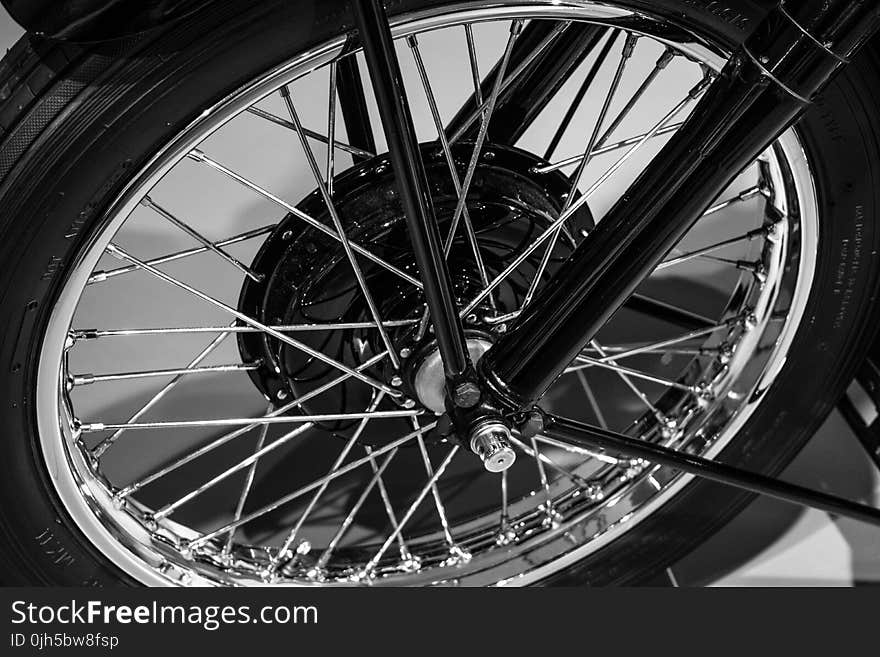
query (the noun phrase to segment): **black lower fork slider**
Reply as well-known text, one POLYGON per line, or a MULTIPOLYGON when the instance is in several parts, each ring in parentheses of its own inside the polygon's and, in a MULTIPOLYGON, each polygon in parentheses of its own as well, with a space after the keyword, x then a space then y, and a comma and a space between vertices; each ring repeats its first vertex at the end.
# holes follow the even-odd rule
POLYGON ((640 459, 670 467, 695 476, 739 489, 771 497, 797 505, 813 508, 880 527, 880 509, 841 498, 728 465, 627 436, 619 433, 554 416, 547 415, 544 424, 543 435, 566 444, 591 450, 600 449, 625 458, 640 459))

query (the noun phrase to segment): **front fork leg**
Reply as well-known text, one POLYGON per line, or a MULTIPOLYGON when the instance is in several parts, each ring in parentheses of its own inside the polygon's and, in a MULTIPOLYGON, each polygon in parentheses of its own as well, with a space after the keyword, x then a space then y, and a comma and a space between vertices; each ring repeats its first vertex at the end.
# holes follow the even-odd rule
POLYGON ((417 264, 421 274, 425 297, 438 346, 443 361, 449 395, 467 402, 476 399, 465 394, 471 388, 476 389, 474 369, 470 359, 452 288, 426 175, 387 16, 381 0, 356 0, 354 4, 355 17, 388 146, 417 264))
POLYGON ((507 469, 516 458, 507 438, 510 434, 506 424, 495 419, 499 413, 494 409, 488 411, 480 405, 482 395, 468 350, 454 295, 423 163, 387 16, 381 0, 356 0, 354 4, 355 17, 388 146, 417 264, 422 277, 425 298, 445 372, 449 416, 456 418, 456 438, 481 457, 487 470, 495 472, 507 469))
POLYGON ((586 238, 509 331, 485 355, 479 366, 485 397, 507 410, 507 415, 525 417, 550 386, 690 228, 728 183, 801 116, 810 103, 877 29, 880 9, 876 0, 808 0, 783 4, 773 9, 727 64, 684 125, 586 238))

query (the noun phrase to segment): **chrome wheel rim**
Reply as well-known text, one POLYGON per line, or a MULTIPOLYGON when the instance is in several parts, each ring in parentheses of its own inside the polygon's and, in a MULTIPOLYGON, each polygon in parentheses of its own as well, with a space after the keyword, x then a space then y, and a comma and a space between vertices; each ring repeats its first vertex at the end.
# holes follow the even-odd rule
MULTIPOLYGON (((222 521, 217 528, 193 528, 141 500, 134 494, 120 496, 132 483, 112 481, 98 470, 93 443, 84 451, 82 427, 106 440, 97 422, 83 420, 70 392, 90 383, 70 370, 77 344, 90 338, 81 330, 82 291, 121 276, 95 272, 111 241, 115 242, 135 210, 185 158, 218 171, 212 156, 200 157, 205 142, 242 117, 247 109, 284 86, 323 69, 344 51, 342 37, 273 70, 205 112, 146 167, 117 200, 72 269, 49 323, 40 359, 37 386, 37 415, 42 451, 59 496, 80 529, 108 559, 137 580, 151 585, 216 584, 346 585, 351 584, 408 584, 522 585, 539 581, 582 559, 621 536, 679 493, 691 477, 639 462, 612 464, 598 455, 564 453, 542 439, 516 441, 521 461, 533 460, 533 490, 489 512, 449 524, 431 486, 422 485, 424 507, 437 511, 435 524, 412 537, 389 530, 362 543, 373 555, 362 560, 320 561, 328 546, 283 531, 273 546, 230 543, 222 521), (281 564, 278 547, 289 547, 281 564)), ((616 351, 595 344, 557 385, 582 386, 585 404, 598 405, 587 380, 598 369, 608 369, 642 407, 635 417, 650 419, 627 430, 710 457, 720 453, 756 409, 781 368, 803 314, 814 274, 818 239, 818 212, 810 167, 795 131, 788 131, 754 167, 758 180, 712 209, 716 217, 744 201, 765 204, 750 231, 767 226, 756 247, 734 262, 739 272, 730 293, 720 321, 737 340, 711 340, 718 330, 697 337, 711 338, 695 344, 694 339, 664 344, 619 345, 616 351), (635 381, 644 370, 623 369, 610 359, 683 345, 692 351, 680 375, 662 381, 669 391, 649 397, 635 381)), ((479 9, 463 3, 453 9, 396 18, 395 38, 520 19, 584 20, 614 26, 631 17, 629 11, 587 3, 535 3, 479 9)), ((687 43, 668 41, 658 23, 645 23, 659 30, 643 37, 717 71, 724 62, 724 52, 707 48, 699 38, 687 43)), ((449 462, 475 458, 444 445, 427 447, 410 435, 437 483, 449 462)), ((672 272, 686 260, 701 262, 719 251, 698 243, 697 247, 684 249, 662 268, 672 272)), ((359 453, 359 469, 374 468, 368 480, 379 489, 381 458, 398 453, 393 448, 374 450, 374 460, 359 453)), ((401 517, 410 505, 392 499, 401 517)), ((142 438, 141 431, 128 430, 127 440, 142 438)), ((212 366, 209 375, 232 372, 212 366)), ((235 472, 246 476, 249 462, 235 472)), ((127 260, 114 268, 135 266, 127 260)), ((203 336, 216 339, 218 331, 203 336)))

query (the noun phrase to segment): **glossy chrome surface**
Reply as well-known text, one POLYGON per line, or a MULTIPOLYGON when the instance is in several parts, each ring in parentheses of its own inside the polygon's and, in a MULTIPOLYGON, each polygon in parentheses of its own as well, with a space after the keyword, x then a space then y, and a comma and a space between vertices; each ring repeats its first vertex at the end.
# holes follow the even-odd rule
MULTIPOLYGON (((305 53, 206 111, 140 173, 107 215, 105 227, 81 255, 56 306, 44 344, 37 385, 37 412, 42 450, 53 481, 68 511, 94 546, 135 579, 151 585, 228 584, 461 584, 523 585, 533 583, 587 556, 634 526, 681 491, 691 477, 640 462, 625 463, 583 450, 571 450, 539 435, 528 441, 513 435, 510 443, 535 465, 538 488, 529 495, 512 497, 507 472, 496 476, 501 486, 501 514, 496 511, 453 526, 437 486, 457 456, 458 447, 440 446, 432 460, 422 436, 432 427, 413 417, 413 431, 379 447, 365 447, 365 455, 255 511, 243 512, 257 460, 271 447, 259 439, 253 453, 234 468, 247 477, 232 518, 220 527, 202 534, 169 517, 184 501, 176 500, 154 509, 136 499, 144 481, 118 491, 101 479, 77 443, 81 438, 67 402, 64 362, 73 345, 70 326, 85 285, 121 275, 94 271, 118 229, 168 171, 187 156, 206 162, 198 147, 225 123, 277 89, 331 62, 341 51, 343 39, 310 53, 305 53), (338 530, 320 552, 301 537, 299 523, 286 536, 278 553, 234 545, 234 532, 265 509, 316 494, 330 482, 360 466, 370 469, 370 478, 338 530), (344 533, 370 494, 380 494, 387 512, 390 531, 355 570, 340 578, 332 568, 344 533), (404 445, 414 445, 424 459, 425 479, 411 504, 394 508, 384 479, 390 462, 404 445), (438 529, 418 537, 403 531, 423 502, 432 504, 440 521, 438 529), (297 560, 317 554, 307 573, 296 571, 297 560)), ((712 328, 737 327, 736 344, 714 343, 719 367, 707 382, 684 376, 672 384, 661 415, 634 380, 638 370, 616 362, 634 354, 691 345, 686 341, 657 340, 649 344, 595 345, 571 367, 592 405, 596 398, 584 376, 589 367, 607 367, 649 407, 643 435, 661 435, 668 446, 701 445, 700 453, 707 458, 719 454, 758 405, 782 366, 801 319, 814 274, 818 228, 817 205, 809 165, 794 131, 788 131, 760 161, 761 192, 767 193, 770 208, 781 218, 768 231, 756 256, 762 271, 743 271, 726 318, 712 328)), ((535 2, 512 3, 462 3, 452 10, 396 19, 395 38, 468 23, 536 17, 591 20, 611 25, 632 15, 625 10, 587 2, 535 2)), ((229 333, 253 330, 283 334, 284 326, 249 323, 245 326, 201 326, 186 331, 223 330, 119 431, 125 431, 183 378, 196 371, 214 346, 229 333)), ((722 52, 706 48, 698 38, 690 43, 671 43, 662 25, 647 22, 644 29, 658 28, 654 38, 717 70, 724 61, 722 52)), ((194 451, 190 460, 259 426, 266 427, 301 400, 294 400, 194 451)), ((400 395, 394 386, 346 365, 337 378, 357 378, 376 388, 376 395, 400 395)), ((93 329, 73 335, 82 339, 128 338, 139 331, 93 329)), ((132 256, 124 266, 149 272, 159 262, 132 256)), ((588 154, 640 144, 645 135, 616 144, 587 149, 588 154)), ((679 261, 711 255, 716 246, 673 255, 679 261)), ((376 411, 360 408, 349 414, 352 420, 376 411)), ((114 433, 102 443, 104 452, 121 434, 114 433)), ((340 233, 324 226, 327 236, 342 242, 340 233)), ((752 188, 742 193, 748 200, 761 195, 752 188)), ((207 490, 207 483, 191 491, 193 498, 207 490)), ((661 122, 651 133, 674 128, 661 122)), ((213 243, 219 249, 230 243, 223 240, 213 243)), ((201 252, 215 250, 203 242, 201 252)), ((740 240, 752 244, 758 235, 740 240)), ((306 134, 293 120, 295 131, 306 134)))

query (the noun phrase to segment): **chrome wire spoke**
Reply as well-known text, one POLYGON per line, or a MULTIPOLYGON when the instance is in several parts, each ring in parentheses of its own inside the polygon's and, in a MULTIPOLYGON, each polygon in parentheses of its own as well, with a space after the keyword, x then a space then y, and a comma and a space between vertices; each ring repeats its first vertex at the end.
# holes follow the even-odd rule
POLYGON ((499 522, 499 538, 497 539, 503 543, 513 540, 514 537, 509 537, 508 533, 510 529, 509 501, 508 480, 508 470, 501 471, 500 482, 500 488, 501 504, 499 522))
POLYGON ((263 277, 252 270, 199 232, 191 226, 154 201, 150 196, 145 196, 140 203, 149 208, 175 226, 203 245, 206 249, 219 257, 256 282, 260 282, 263 277))
POLYGON ((599 404, 596 398, 593 390, 587 379, 586 374, 580 368, 576 368, 576 375, 593 412, 600 426, 604 429, 608 429, 609 427, 599 404))
MULTIPOLYGON (((241 517, 253 484, 256 472, 259 462, 259 456, 249 466, 236 506, 233 516, 233 521, 238 521, 241 517)), ((254 455, 260 454, 263 449, 267 438, 270 425, 265 424, 260 428, 259 436, 254 449, 254 455)), ((233 545, 236 531, 233 528, 228 534, 223 550, 223 554, 230 555, 233 545)), ((267 413, 270 412, 272 407, 267 408, 267 413)))
POLYGON ((544 463, 541 458, 541 453, 537 446, 535 436, 530 437, 531 447, 531 455, 536 465, 539 480, 544 497, 543 510, 546 515, 548 520, 552 522, 554 516, 553 503, 553 499, 548 478, 544 467, 544 463))
MULTIPOLYGON (((597 360, 584 355, 577 358, 582 364, 569 367, 566 372, 578 371, 592 367, 599 363, 614 363, 621 359, 655 351, 661 351, 665 348, 702 337, 707 337, 724 328, 730 328, 742 319, 738 317, 707 328, 696 330, 676 337, 647 344, 602 357, 597 360)), ((607 352, 608 346, 602 348, 607 352)))
MULTIPOLYGON (((685 385, 678 382, 627 367, 619 365, 613 360, 605 361, 586 356, 580 356, 579 359, 587 366, 599 367, 620 373, 625 374, 630 377, 642 379, 651 382, 692 393, 696 393, 696 389, 692 386, 685 385)), ((615 359, 619 356, 614 356, 615 359)), ((568 369, 567 372, 572 370, 568 369)))
MULTIPOLYGON (((316 490, 294 526, 290 531, 273 561, 270 567, 270 573, 274 574, 281 565, 282 560, 290 557, 289 551, 304 524, 331 482, 328 480, 316 490)), ((336 472, 342 464, 359 439, 370 420, 375 416, 367 414, 359 423, 355 431, 346 443, 330 468, 328 475, 336 472)), ((378 392, 367 408, 365 413, 370 414, 374 413, 384 397, 384 393, 378 392)), ((371 464, 375 465, 375 460, 370 460, 371 464)))
MULTIPOLYGON (((228 334, 253 333, 262 333, 261 329, 251 326, 231 325, 227 327, 220 326, 159 327, 153 328, 86 329, 73 329, 74 338, 86 340, 116 337, 127 337, 149 335, 216 333, 224 332, 228 334)), ((374 329, 378 326, 373 322, 335 322, 329 323, 282 325, 267 325, 271 329, 281 332, 308 332, 341 331, 356 329, 374 329)), ((415 318, 405 320, 386 320, 381 324, 384 329, 409 326, 419 323, 415 318)))
MULTIPOLYGON (((247 231, 213 243, 214 246, 220 248, 264 236, 274 231, 278 224, 271 224, 253 230, 247 231)), ((210 251, 207 246, 203 246, 180 251, 163 256, 146 260, 147 264, 154 266, 187 258, 210 251)), ((108 280, 115 277, 139 271, 139 267, 135 265, 129 265, 105 271, 97 270, 89 277, 87 284, 90 285, 108 280)))
MULTIPOLYGON (((571 470, 565 468, 557 463, 551 458, 539 450, 536 450, 514 436, 511 436, 511 443, 529 457, 541 463, 543 467, 548 467, 569 480, 575 485, 582 489, 589 490, 592 486, 590 482, 571 470)), ((537 436, 529 441, 532 442, 537 442, 537 436)))
MULTIPOLYGON (((252 106, 247 108, 247 112, 293 131, 298 132, 297 127, 290 121, 257 107, 252 106)), ((370 158, 375 157, 375 153, 359 148, 338 140, 333 140, 334 148, 355 156, 365 158, 370 158)), ((302 133, 309 138, 328 145, 330 144, 330 138, 321 134, 306 128, 302 128, 302 133)))
MULTIPOLYGON (((377 478, 376 484, 378 488, 385 512, 393 531, 397 531, 399 525, 387 487, 384 482, 381 471, 375 460, 371 458, 370 465, 377 478)), ((401 558, 405 561, 414 559, 412 554, 411 554, 403 536, 402 532, 398 532, 397 537, 401 558)), ((364 444, 364 451, 368 456, 372 456, 373 451, 370 446, 364 444)))
POLYGON ((364 568, 364 574, 367 575, 373 571, 378 563, 412 517, 419 506, 435 485, 437 481, 442 476, 449 465, 460 448, 456 444, 448 453, 441 463, 436 469, 428 482, 421 490, 414 501, 409 507, 400 521, 397 528, 388 536, 380 548, 368 562, 364 568))
POLYGON ((232 315, 241 321, 254 327, 286 344, 353 376, 366 383, 395 397, 402 396, 400 392, 389 387, 379 381, 345 365, 311 347, 267 326, 232 307, 189 285, 172 276, 153 267, 129 254, 116 245, 111 243, 106 247, 107 251, 137 265, 155 277, 181 289, 232 315))
MULTIPOLYGON (((345 228, 320 171, 319 166, 312 150, 301 130, 299 130, 300 142, 318 188, 325 202, 342 246, 370 312, 391 361, 395 369, 400 369, 400 360, 387 332, 383 327, 383 322, 360 266, 355 257, 351 243, 345 233, 345 228)), ((280 92, 294 124, 300 129, 301 123, 288 87, 284 86, 280 92)))
MULTIPOLYGON (((442 150, 448 166, 456 195, 460 198, 466 195, 460 179, 447 137, 437 104, 436 99, 419 47, 417 36, 412 36, 407 40, 412 52, 429 106, 442 150)), ((470 243, 481 282, 484 287, 488 285, 488 276, 469 212, 465 203, 461 215, 463 219, 467 237, 470 243)), ((457 222, 454 217, 444 245, 444 256, 448 259, 457 229, 457 222)))
MULTIPOLYGON (((440 494, 436 484, 436 479, 431 485, 431 492, 434 502, 434 506, 437 512, 446 542, 450 549, 455 548, 455 542, 450 529, 447 513, 440 494)), ((433 480, 434 471, 421 433, 417 438, 417 442, 422 461, 426 472, 430 480, 433 480)), ((414 429, 418 430, 420 426, 416 418, 412 418, 411 422, 414 429)))
POLYGON ((597 460, 608 465, 619 465, 620 459, 609 455, 603 452, 572 445, 569 443, 562 442, 541 434, 534 437, 536 441, 555 447, 567 452, 597 460))
MULTIPOLYGON (((678 122, 670 124, 655 131, 650 131, 610 144, 600 147, 595 148, 591 153, 591 157, 602 155, 629 147, 640 143, 645 140, 650 140, 676 132, 685 123, 681 122, 678 122)), ((534 168, 535 173, 548 173, 559 170, 578 163, 582 159, 582 155, 575 155, 559 161, 555 163, 534 168)))
MULTIPOLYGON (((126 424, 135 423, 155 406, 185 379, 185 375, 179 374, 167 383, 133 414, 129 418, 126 424)), ((196 367, 202 362, 221 345, 230 332, 222 330, 211 342, 192 359, 188 365, 189 369, 196 367)), ((94 459, 99 460, 108 449, 113 446, 116 442, 125 432, 127 428, 119 428, 109 436, 94 447, 91 453, 94 459)))
POLYGON ((522 31, 524 25, 523 21, 514 21, 511 27, 510 32, 493 87, 482 111, 480 127, 475 141, 471 158, 458 194, 458 201, 453 216, 449 236, 447 240, 451 244, 460 218, 466 207, 467 196, 471 187, 487 136, 488 131, 505 78, 515 43, 522 31))
POLYGON ((464 24, 464 30, 466 39, 470 69, 474 87, 474 96, 478 106, 483 104, 482 89, 482 77, 480 73, 475 38, 474 39, 473 27, 470 23, 464 24))
MULTIPOLYGON (((116 499, 124 499, 146 486, 226 444, 259 426, 268 426, 256 422, 221 436, 187 455, 170 464, 127 486, 116 494, 116 499)), ((266 418, 276 417, 289 412, 352 378, 350 374, 342 374, 336 378, 266 414, 266 418)), ((358 370, 364 370, 375 365, 383 360, 388 354, 381 353, 359 366, 358 370)))
MULTIPOLYGON (((336 231, 303 212, 298 208, 244 177, 213 159, 197 148, 187 154, 190 159, 204 164, 220 172, 261 196, 285 209, 296 217, 335 240, 342 243, 343 239, 336 231)), ((356 242, 349 241, 351 249, 378 265, 395 274, 421 290, 423 284, 413 277, 383 260, 356 242)))
POLYGON ((551 238, 560 227, 584 205, 593 193, 598 189, 668 122, 685 108, 689 104, 698 98, 709 85, 710 77, 706 76, 671 110, 638 142, 597 180, 586 192, 555 220, 521 253, 481 292, 461 311, 460 315, 464 317, 475 309, 486 297, 512 273, 537 249, 546 241, 551 238))
POLYGON ((205 544, 217 537, 267 514, 295 499, 322 486, 328 480, 337 479, 367 463, 373 458, 383 455, 398 448, 423 433, 434 429, 437 423, 433 422, 419 431, 410 433, 376 450, 370 455, 354 461, 339 469, 334 473, 302 487, 249 514, 218 529, 204 535, 195 540, 190 545, 191 549, 205 544))
MULTIPOLYGON (((467 197, 476 172, 498 98, 503 86, 513 48, 523 28, 523 21, 514 21, 511 25, 510 32, 489 98, 481 106, 481 119, 480 128, 472 151, 472 155, 465 173, 464 181, 456 189, 458 199, 444 249, 444 255, 447 259, 462 215, 466 210, 467 197)), ((489 297, 491 305, 491 290, 488 285, 488 279, 476 239, 473 234, 473 248, 478 262, 478 266, 482 266, 481 281, 484 288, 485 298, 489 297)), ((429 313, 426 307, 423 314, 418 337, 422 338, 428 325, 429 313)), ((455 140, 449 139, 444 148, 445 155, 452 160, 449 144, 455 140)), ((450 165, 454 181, 459 177, 453 160, 450 165)), ((472 223, 469 234, 473 232, 472 223)), ((445 136, 440 139, 445 142, 445 136)))
MULTIPOLYGON (((607 91, 601 108, 588 142, 576 171, 571 181, 571 185, 562 210, 562 215, 573 205, 577 191, 581 183, 584 174, 591 160, 593 151, 596 146, 599 135, 618 90, 628 63, 632 57, 638 38, 635 34, 629 33, 626 37, 616 71, 607 91)), ((527 306, 533 298, 539 284, 543 277, 559 238, 566 224, 562 222, 550 239, 535 275, 523 301, 523 307, 527 306)), ((596 63, 600 66, 605 60, 600 60, 596 63)))
MULTIPOLYGON (((571 23, 567 21, 558 25, 543 39, 529 56, 523 59, 511 72, 506 81, 502 83, 498 93, 504 93, 531 65, 571 23)), ((449 143, 453 144, 462 138, 474 123, 481 118, 491 100, 485 99, 476 109, 449 138, 449 143)))
MULTIPOLYGON (((660 424, 666 424, 666 417, 656 407, 639 387, 635 385, 629 375, 619 369, 615 369, 614 371, 620 379, 635 395, 646 407, 660 424)), ((599 353, 601 357, 606 357, 607 353, 601 345, 594 339, 589 344, 599 353)))
POLYGON ((338 62, 335 60, 330 63, 329 82, 328 123, 328 146, 326 158, 326 183, 328 195, 332 198, 334 190, 335 166, 337 106, 338 80, 338 62))
POLYGON ((605 144, 614 132, 629 115, 636 106, 643 96, 656 80, 659 75, 678 54, 673 48, 667 46, 666 49, 657 61, 652 69, 621 110, 613 120, 604 134, 600 137, 596 143, 596 147, 600 148, 605 144))
POLYGON ((741 192, 734 197, 725 201, 719 203, 709 208, 702 216, 706 217, 728 208, 736 204, 750 200, 758 196, 762 196, 767 200, 769 197, 769 193, 763 185, 756 185, 741 192))
POLYGON ((726 248, 745 241, 751 241, 758 238, 767 236, 773 228, 772 227, 764 227, 750 231, 742 235, 715 243, 686 253, 681 253, 670 259, 663 262, 657 267, 655 271, 659 271, 685 263, 697 258, 703 258, 715 251, 726 248))
POLYGON ((195 367, 197 366, 190 366, 179 368, 112 373, 108 374, 75 374, 70 377, 70 385, 75 386, 91 385, 96 383, 109 382, 147 378, 165 377, 170 376, 180 377, 199 374, 205 374, 254 371, 260 367, 261 362, 253 363, 231 364, 195 367))
MULTIPOLYGON (((349 529, 372 491, 382 480, 383 474, 398 452, 398 448, 391 449, 380 465, 376 465, 374 457, 370 462, 373 469, 373 476, 364 488, 358 498, 352 506, 338 529, 316 562, 316 570, 320 571, 326 568, 334 552, 349 529)), ((398 526, 395 519, 393 530, 399 534, 398 526)))
POLYGON ((571 124, 584 99, 591 88, 597 75, 600 71, 611 51, 618 35, 618 31, 610 31, 603 47, 600 51, 575 95, 569 105, 567 111, 552 137, 545 151, 544 160, 551 160, 561 141, 571 124))
POLYGON ((373 417, 390 419, 414 417, 424 412, 420 410, 399 410, 395 411, 383 411, 369 414, 363 413, 345 413, 290 416, 280 416, 257 418, 248 417, 234 418, 124 423, 120 424, 95 422, 81 424, 80 429, 83 433, 89 433, 120 429, 133 430, 163 429, 178 428, 185 429, 192 428, 245 426, 267 424, 294 424, 307 423, 338 422, 352 420, 359 420, 365 417, 373 417))
POLYGON ((239 471, 259 461, 261 457, 285 445, 295 438, 299 437, 315 426, 313 422, 307 422, 254 452, 251 456, 244 459, 220 473, 174 501, 165 505, 153 514, 153 520, 159 520, 172 515, 176 510, 239 471))

